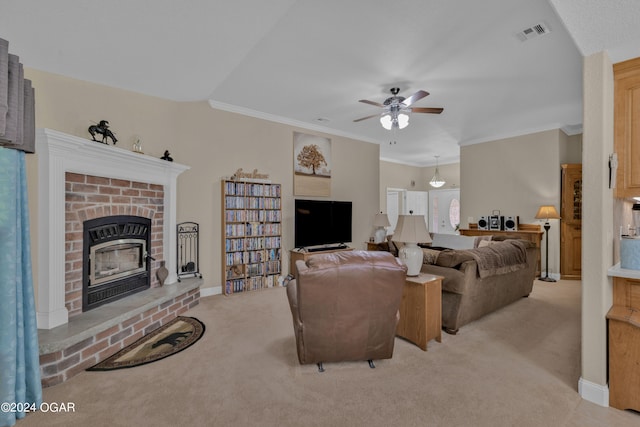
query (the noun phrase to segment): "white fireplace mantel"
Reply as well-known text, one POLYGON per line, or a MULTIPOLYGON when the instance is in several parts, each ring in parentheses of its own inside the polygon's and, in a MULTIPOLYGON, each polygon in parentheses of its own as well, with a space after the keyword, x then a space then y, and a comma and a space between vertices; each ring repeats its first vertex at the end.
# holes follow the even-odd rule
POLYGON ((36 152, 38 156, 38 264, 37 321, 39 329, 49 329, 68 323, 68 312, 65 306, 65 173, 68 172, 156 184, 164 186, 163 252, 165 256, 166 266, 170 273, 165 283, 170 284, 177 282, 176 215, 177 177, 190 167, 148 156, 117 147, 103 144, 48 129, 38 129, 36 133, 36 152))

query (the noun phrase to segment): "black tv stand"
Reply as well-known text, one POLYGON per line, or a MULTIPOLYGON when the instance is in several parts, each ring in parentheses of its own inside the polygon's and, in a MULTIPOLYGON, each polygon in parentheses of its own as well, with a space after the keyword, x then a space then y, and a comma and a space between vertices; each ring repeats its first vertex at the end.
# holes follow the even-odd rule
POLYGON ((342 244, 336 244, 338 245, 323 246, 319 247, 303 248, 306 252, 315 252, 328 251, 332 251, 340 249, 346 249, 348 245, 342 244))

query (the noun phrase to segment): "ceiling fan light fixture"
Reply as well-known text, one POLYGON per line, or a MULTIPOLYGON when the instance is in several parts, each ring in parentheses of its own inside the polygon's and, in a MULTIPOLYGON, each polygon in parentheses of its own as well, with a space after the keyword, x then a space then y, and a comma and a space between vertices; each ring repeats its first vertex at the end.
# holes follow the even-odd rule
POLYGON ((380 122, 383 128, 387 130, 398 129, 403 129, 407 127, 409 123, 409 115, 404 112, 384 112, 380 118, 380 122))
POLYGON ((401 112, 397 114, 397 121, 399 129, 403 129, 408 126, 409 122, 409 115, 405 113, 401 112))
MULTIPOLYGON (((398 95, 400 89, 395 87, 390 90, 392 96, 388 98, 382 103, 361 99, 360 102, 376 106, 383 109, 379 117, 380 122, 384 129, 391 130, 403 129, 408 126, 410 113, 419 113, 440 114, 444 108, 433 108, 411 107, 414 103, 429 95, 426 91, 420 90, 407 98, 398 95)), ((377 113, 357 119, 352 121, 357 122, 376 117, 377 113)))
POLYGON ((393 121, 390 113, 385 113, 381 115, 380 120, 381 125, 387 130, 391 130, 393 125, 393 121))

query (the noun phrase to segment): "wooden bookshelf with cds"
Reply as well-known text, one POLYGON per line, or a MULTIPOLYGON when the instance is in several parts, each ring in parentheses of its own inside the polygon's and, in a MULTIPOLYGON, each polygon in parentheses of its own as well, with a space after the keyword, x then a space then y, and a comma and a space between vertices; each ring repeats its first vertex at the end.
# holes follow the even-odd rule
POLYGON ((222 180, 222 234, 223 294, 228 295, 278 286, 281 273, 281 235, 282 231, 281 218, 281 184, 246 181, 222 180))

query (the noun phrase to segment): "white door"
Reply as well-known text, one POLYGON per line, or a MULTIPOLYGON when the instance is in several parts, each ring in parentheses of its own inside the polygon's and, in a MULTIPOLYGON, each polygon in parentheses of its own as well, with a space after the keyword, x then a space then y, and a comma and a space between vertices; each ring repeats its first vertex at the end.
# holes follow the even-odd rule
POLYGON ((398 215, 403 212, 404 204, 404 196, 405 190, 388 188, 387 191, 387 196, 386 200, 387 204, 387 215, 391 226, 387 229, 388 234, 393 234, 395 227, 397 223, 398 215))
POLYGON ((411 214, 424 216, 425 220, 425 224, 428 228, 428 214, 429 196, 428 192, 420 191, 406 191, 406 207, 404 212, 405 216, 411 214))
POLYGON ((418 191, 406 191, 407 200, 404 214, 423 215, 428 216, 428 192, 418 191))
POLYGON ((446 189, 444 190, 435 190, 429 191, 429 219, 428 228, 430 232, 446 234, 455 234, 460 223, 460 204, 459 189, 446 189))

